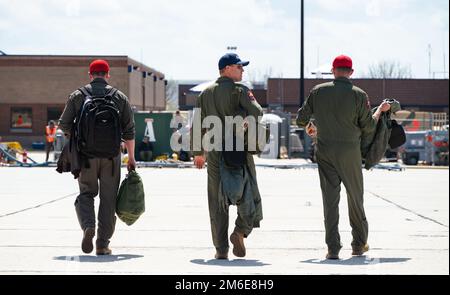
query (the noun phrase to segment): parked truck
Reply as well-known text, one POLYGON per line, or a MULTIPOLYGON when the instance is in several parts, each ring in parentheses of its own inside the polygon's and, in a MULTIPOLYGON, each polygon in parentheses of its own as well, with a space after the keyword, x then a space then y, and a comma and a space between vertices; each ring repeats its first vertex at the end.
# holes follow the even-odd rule
POLYGON ((419 163, 430 165, 449 165, 449 146, 448 144, 449 134, 448 130, 427 130, 425 131, 410 131, 406 132, 406 141, 404 145, 399 148, 399 154, 404 164, 409 165, 416 165, 419 163))

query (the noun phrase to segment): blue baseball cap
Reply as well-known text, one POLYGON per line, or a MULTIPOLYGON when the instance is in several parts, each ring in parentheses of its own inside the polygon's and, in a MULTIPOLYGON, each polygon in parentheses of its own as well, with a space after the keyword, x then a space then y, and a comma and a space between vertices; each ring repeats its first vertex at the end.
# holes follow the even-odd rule
POLYGON ((233 53, 228 53, 223 56, 220 59, 218 63, 219 70, 221 70, 226 67, 226 66, 235 64, 239 65, 246 66, 249 64, 249 61, 242 61, 237 54, 233 53))

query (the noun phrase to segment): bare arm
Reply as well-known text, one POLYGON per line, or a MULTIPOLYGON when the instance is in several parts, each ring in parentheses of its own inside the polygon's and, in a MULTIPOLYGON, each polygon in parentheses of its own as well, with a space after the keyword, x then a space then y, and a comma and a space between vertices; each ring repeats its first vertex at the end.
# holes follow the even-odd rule
POLYGON ((135 170, 136 166, 135 157, 134 158, 135 144, 135 139, 131 139, 133 140, 126 140, 125 143, 126 148, 128 152, 128 166, 127 164, 128 171, 135 170))
POLYGON ((377 121, 378 121, 381 115, 381 113, 388 111, 390 108, 390 104, 387 102, 382 102, 375 112, 372 117, 377 121))
POLYGON ((301 108, 298 110, 297 115, 296 122, 299 127, 304 127, 308 125, 309 125, 310 120, 313 113, 312 105, 312 101, 316 91, 313 89, 310 93, 308 97, 301 108))

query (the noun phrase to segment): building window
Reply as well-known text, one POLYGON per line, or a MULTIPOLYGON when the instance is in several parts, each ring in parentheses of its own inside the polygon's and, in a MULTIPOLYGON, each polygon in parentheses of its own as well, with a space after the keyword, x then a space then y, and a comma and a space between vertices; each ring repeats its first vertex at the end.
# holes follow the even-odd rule
POLYGON ((48 107, 47 110, 47 122, 49 122, 51 120, 55 121, 56 124, 58 124, 58 120, 59 120, 62 113, 62 111, 60 108, 52 107, 48 107))
POLYGON ((11 132, 18 132, 31 133, 32 131, 32 108, 30 107, 12 107, 11 110, 11 132))

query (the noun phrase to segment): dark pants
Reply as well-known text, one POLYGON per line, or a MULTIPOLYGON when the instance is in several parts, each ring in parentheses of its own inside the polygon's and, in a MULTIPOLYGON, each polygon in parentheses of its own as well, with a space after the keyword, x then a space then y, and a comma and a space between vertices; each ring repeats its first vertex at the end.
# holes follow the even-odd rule
POLYGON ((141 151, 139 152, 140 158, 140 160, 143 161, 147 162, 148 161, 152 161, 152 151, 141 151))
POLYGON ((46 141, 45 149, 46 153, 46 158, 45 162, 48 162, 49 156, 51 150, 54 150, 54 143, 52 142, 48 142, 46 141))
POLYGON ((317 155, 321 188, 322 192, 326 235, 326 243, 331 251, 338 252, 342 246, 338 229, 339 217, 339 205, 341 185, 342 182, 346 189, 350 223, 352 230, 353 241, 351 243, 353 247, 359 248, 367 243, 368 235, 368 224, 365 214, 363 204, 363 186, 362 163, 359 143, 330 143, 324 144, 319 142, 318 146, 317 155))
POLYGON ((103 248, 109 246, 109 241, 114 232, 116 219, 115 215, 116 199, 120 182, 120 155, 112 160, 108 159, 89 159, 90 168, 82 168, 78 179, 80 191, 80 193, 75 202, 76 212, 82 231, 89 227, 95 228, 95 217, 94 198, 99 192, 100 202, 98 213, 98 220, 97 239, 96 244, 97 248, 103 248))

